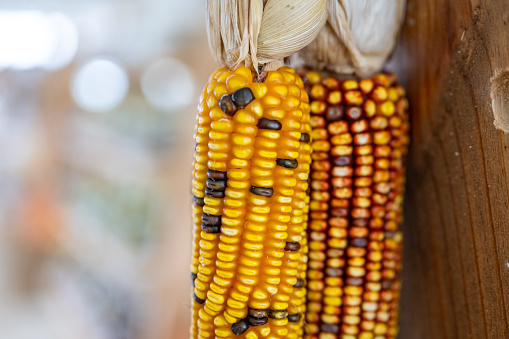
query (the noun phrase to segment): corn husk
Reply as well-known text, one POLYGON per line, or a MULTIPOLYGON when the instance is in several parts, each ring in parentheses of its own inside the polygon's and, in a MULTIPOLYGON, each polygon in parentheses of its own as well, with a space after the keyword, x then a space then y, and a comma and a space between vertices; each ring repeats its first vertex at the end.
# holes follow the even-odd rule
POLYGON ((393 50, 404 18, 405 0, 327 0, 327 22, 314 41, 299 53, 304 62, 312 67, 333 72, 339 74, 356 74, 362 76, 369 76, 381 70, 393 50))
POLYGON ((284 58, 297 52, 313 41, 325 23, 326 19, 326 0, 207 0, 207 29, 209 44, 213 55, 217 62, 231 68, 243 64, 258 72, 258 66, 262 66, 264 71, 276 69, 284 64, 284 58))

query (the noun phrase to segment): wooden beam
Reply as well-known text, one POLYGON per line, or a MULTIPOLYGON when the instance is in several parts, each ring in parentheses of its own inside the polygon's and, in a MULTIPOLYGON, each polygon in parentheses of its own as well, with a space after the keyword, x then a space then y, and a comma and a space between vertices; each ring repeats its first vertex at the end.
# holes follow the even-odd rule
MULTIPOLYGON (((490 80, 496 73, 506 69, 505 77, 509 77, 509 1, 408 0, 407 15, 399 45, 391 62, 408 92, 412 119, 412 142, 408 167, 408 181, 405 208, 405 245, 400 338, 408 339, 451 338, 509 338, 509 135, 494 127, 495 116, 490 98, 492 85, 490 80)), ((497 113, 509 119, 509 96, 503 99, 497 113)), ((509 94, 509 89, 504 92, 502 83, 501 96, 509 94)))

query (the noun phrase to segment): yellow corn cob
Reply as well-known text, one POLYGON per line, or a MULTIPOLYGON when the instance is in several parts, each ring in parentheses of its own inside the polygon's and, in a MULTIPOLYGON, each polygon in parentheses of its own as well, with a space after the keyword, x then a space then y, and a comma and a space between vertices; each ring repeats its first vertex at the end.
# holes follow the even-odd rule
POLYGON ((231 71, 223 67, 213 73, 201 97, 195 135, 196 145, 193 181, 194 245, 191 269, 194 288, 193 292, 191 338, 302 338, 303 314, 305 310, 305 290, 303 282, 306 269, 306 260, 302 253, 306 250, 307 204, 309 200, 306 194, 311 160, 309 103, 302 80, 293 69, 285 67, 267 73, 263 82, 255 82, 251 71, 244 66, 231 71))
POLYGON ((340 81, 335 77, 324 78, 320 73, 303 69, 302 74, 310 97, 313 158, 311 173, 311 195, 309 221, 309 258, 307 276, 308 290, 305 339, 359 338, 366 339, 396 338, 397 332, 398 301, 400 284, 399 273, 401 266, 402 237, 399 227, 402 221, 402 203, 404 183, 404 159, 409 141, 407 107, 404 90, 396 84, 396 78, 391 74, 379 74, 370 79, 340 81))

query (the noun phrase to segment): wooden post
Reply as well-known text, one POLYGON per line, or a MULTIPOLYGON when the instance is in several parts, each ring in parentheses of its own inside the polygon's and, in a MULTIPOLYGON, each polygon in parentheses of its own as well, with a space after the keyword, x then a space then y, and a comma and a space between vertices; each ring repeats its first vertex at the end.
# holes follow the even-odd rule
POLYGON ((509 1, 409 0, 406 20, 399 45, 391 63, 408 91, 412 121, 412 142, 409 160, 407 193, 405 204, 405 245, 400 339, 483 338, 504 339, 509 337, 509 136, 493 126, 495 117, 509 119, 509 1), (498 86, 498 102, 493 110, 490 96, 492 89, 491 77, 502 71, 498 86))

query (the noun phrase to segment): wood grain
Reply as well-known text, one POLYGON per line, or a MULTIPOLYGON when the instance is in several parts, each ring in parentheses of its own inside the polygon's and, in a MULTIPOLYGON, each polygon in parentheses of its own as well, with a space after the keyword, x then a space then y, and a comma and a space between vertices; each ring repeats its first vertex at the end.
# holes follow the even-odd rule
POLYGON ((405 245, 400 339, 423 338, 486 338, 501 339, 509 337, 509 136, 495 128, 490 98, 491 78, 497 70, 509 67, 509 1, 409 0, 406 20, 400 42, 390 64, 408 90, 412 119, 412 142, 408 167, 408 181, 405 208, 405 245))

